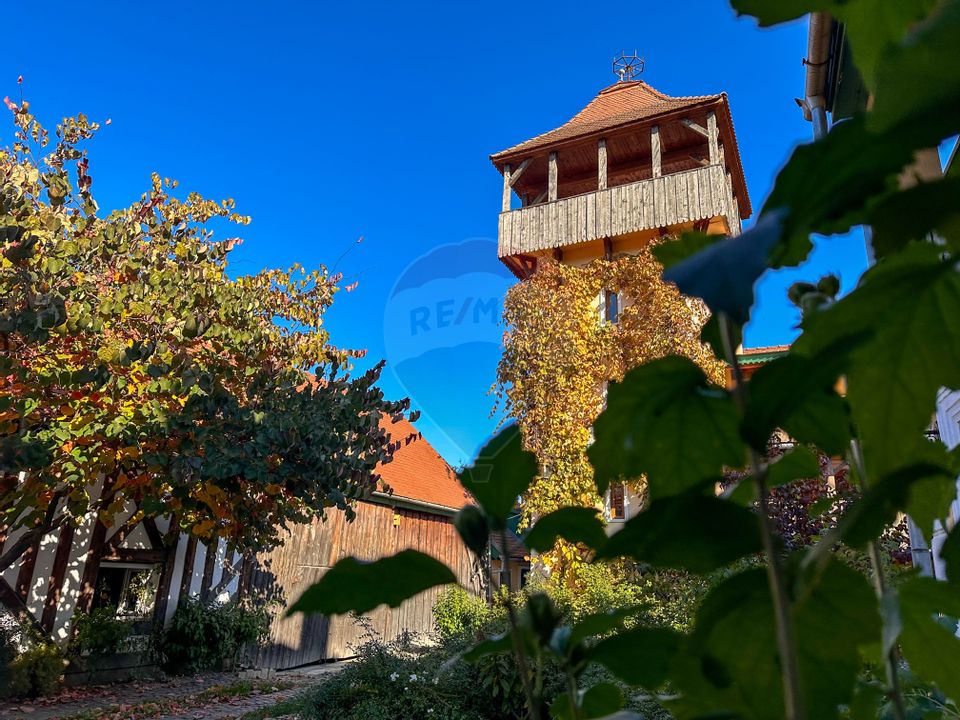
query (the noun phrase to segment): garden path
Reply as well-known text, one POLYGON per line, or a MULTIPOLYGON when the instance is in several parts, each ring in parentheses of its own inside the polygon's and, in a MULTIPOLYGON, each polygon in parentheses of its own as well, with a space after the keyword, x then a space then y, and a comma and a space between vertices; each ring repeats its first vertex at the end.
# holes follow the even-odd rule
POLYGON ((344 663, 332 663, 276 673, 268 680, 250 680, 257 688, 251 693, 224 698, 212 697, 198 705, 197 695, 236 685, 241 679, 234 673, 206 673, 201 675, 173 678, 163 681, 137 681, 85 688, 76 688, 51 698, 0 704, 0 717, 4 720, 58 720, 70 718, 119 720, 123 718, 149 717, 153 720, 225 720, 268 707, 288 699, 341 668, 344 663), (156 702, 159 706, 147 715, 137 707, 156 702), (274 682, 278 688, 271 692, 274 682))

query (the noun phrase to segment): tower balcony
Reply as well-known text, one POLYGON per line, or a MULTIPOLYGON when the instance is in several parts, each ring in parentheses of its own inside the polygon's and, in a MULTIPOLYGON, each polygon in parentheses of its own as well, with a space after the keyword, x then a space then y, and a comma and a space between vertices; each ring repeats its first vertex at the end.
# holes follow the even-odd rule
MULTIPOLYGON (((720 163, 703 166, 553 200, 502 212, 499 217, 498 254, 501 259, 564 252, 564 247, 588 244, 620 240, 631 245, 644 243, 652 237, 693 227, 732 235, 740 232, 740 213, 730 175, 720 163)), ((586 252, 584 259, 597 253, 586 252)))

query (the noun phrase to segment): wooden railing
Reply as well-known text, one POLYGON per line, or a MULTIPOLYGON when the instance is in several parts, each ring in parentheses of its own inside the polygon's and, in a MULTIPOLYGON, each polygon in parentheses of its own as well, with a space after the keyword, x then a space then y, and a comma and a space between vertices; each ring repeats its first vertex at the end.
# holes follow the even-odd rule
POLYGON ((691 170, 662 176, 501 213, 499 220, 499 257, 546 250, 604 238, 613 238, 633 232, 653 229, 721 216, 725 217, 732 232, 739 233, 740 220, 729 179, 721 165, 711 165, 691 170))

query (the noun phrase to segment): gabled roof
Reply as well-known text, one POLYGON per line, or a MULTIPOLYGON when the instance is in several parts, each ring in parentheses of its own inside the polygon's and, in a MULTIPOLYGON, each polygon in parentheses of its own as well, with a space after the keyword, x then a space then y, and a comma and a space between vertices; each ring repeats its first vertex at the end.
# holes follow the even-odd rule
POLYGON ((552 144, 618 127, 623 125, 706 104, 716 103, 726 98, 725 94, 700 96, 672 97, 658 91, 643 81, 616 82, 601 90, 595 98, 572 118, 562 126, 490 156, 495 163, 501 158, 542 148, 552 144))
POLYGON ((747 189, 728 99, 726 93, 697 96, 668 96, 643 81, 616 82, 604 88, 581 110, 563 125, 533 138, 491 155, 490 159, 502 174, 506 163, 518 161, 524 157, 554 149, 582 138, 599 136, 637 124, 648 123, 656 118, 683 115, 689 112, 705 113, 710 109, 715 109, 720 132, 731 152, 728 161, 740 204, 740 216, 744 219, 751 217, 752 209, 747 189))
POLYGON ((769 346, 750 348, 742 348, 737 354, 737 359, 741 365, 757 365, 764 364, 780 357, 788 353, 790 348, 790 344, 784 345, 769 346))
POLYGON ((393 456, 392 461, 378 466, 377 470, 383 482, 391 488, 395 499, 403 499, 437 505, 453 510, 458 510, 471 501, 466 492, 460 484, 453 470, 411 423, 404 419, 396 421, 385 415, 381 420, 381 427, 388 432, 391 441, 400 444, 393 456))

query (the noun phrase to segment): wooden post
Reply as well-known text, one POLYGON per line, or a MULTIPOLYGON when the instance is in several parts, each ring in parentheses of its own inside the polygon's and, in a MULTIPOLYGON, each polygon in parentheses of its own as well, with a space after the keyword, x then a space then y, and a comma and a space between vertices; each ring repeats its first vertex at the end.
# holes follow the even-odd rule
POLYGON ((77 612, 90 612, 95 595, 97 579, 106 538, 107 528, 103 522, 98 517, 91 535, 91 539, 84 566, 79 594, 76 606, 77 612))
POLYGON ((197 537, 191 534, 188 538, 185 550, 179 594, 179 600, 182 601, 188 597, 192 580, 196 554, 197 546, 197 537))
POLYGON ((558 192, 558 178, 557 155, 556 151, 549 154, 548 167, 548 201, 553 201, 557 200, 558 192))
POLYGON ((510 210, 511 202, 511 164, 507 164, 504 167, 503 178, 502 212, 507 212, 510 210))
POLYGON ((219 538, 214 538, 209 540, 206 544, 205 560, 201 582, 200 595, 201 600, 205 602, 210 599, 209 597, 212 586, 212 579, 219 547, 219 538))
POLYGON ((59 536, 51 573, 48 583, 47 593, 42 612, 41 623, 48 635, 53 632, 57 611, 73 541, 74 533, 74 527, 67 522, 61 529, 59 536))
POLYGON ((607 190, 608 174, 607 151, 605 139, 601 138, 598 142, 598 191, 607 190))
POLYGON ((651 126, 651 147, 652 169, 652 177, 660 177, 662 173, 662 159, 659 129, 657 125, 651 126))
POLYGON ((718 132, 715 111, 709 111, 707 115, 707 129, 708 135, 709 157, 710 164, 721 164, 721 158, 718 139, 718 132))

